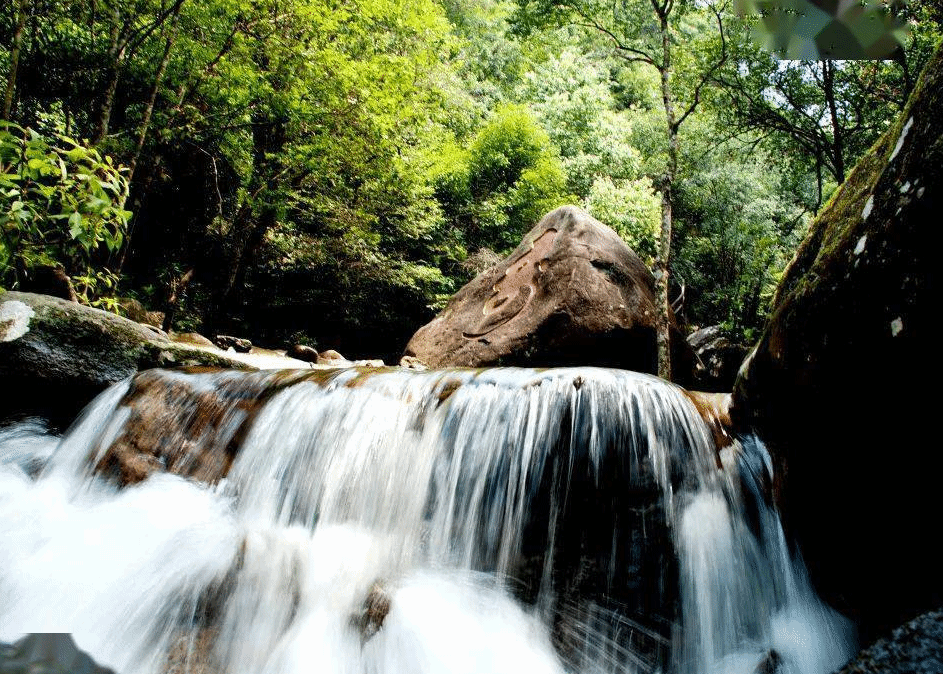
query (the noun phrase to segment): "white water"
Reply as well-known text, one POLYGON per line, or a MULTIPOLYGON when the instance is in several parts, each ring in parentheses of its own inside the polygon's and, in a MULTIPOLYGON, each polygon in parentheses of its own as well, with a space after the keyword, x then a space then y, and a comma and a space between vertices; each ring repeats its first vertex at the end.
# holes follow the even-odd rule
MULTIPOLYGON (((166 672, 169 652, 177 671, 292 674, 304 672, 366 674, 654 672, 749 674, 774 650, 783 674, 827 674, 847 657, 850 643, 844 622, 817 600, 787 550, 777 518, 761 496, 769 468, 762 445, 752 441, 724 452, 724 470, 719 469, 708 430, 681 391, 647 376, 597 369, 496 371, 341 373, 325 386, 303 380, 264 403, 224 483, 211 487, 163 473, 122 491, 87 469, 128 423, 127 381, 101 394, 61 442, 33 423, 0 429, 0 640, 9 641, 26 632, 73 632, 78 645, 121 674, 166 672), (375 635, 364 634, 358 621, 375 585, 389 597, 390 610, 375 635)), ((216 388, 222 376, 166 374, 196 391, 216 388)))

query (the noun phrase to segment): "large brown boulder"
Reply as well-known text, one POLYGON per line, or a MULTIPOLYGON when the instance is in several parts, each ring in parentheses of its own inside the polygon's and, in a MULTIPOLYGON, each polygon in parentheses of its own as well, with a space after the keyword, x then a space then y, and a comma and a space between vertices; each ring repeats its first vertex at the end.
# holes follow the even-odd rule
POLYGON ((943 605, 943 580, 938 549, 941 467, 936 424, 940 402, 933 392, 942 380, 938 338, 940 229, 943 193, 943 51, 938 50, 923 74, 902 116, 862 159, 820 214, 785 275, 774 301, 771 317, 755 350, 742 369, 734 390, 734 419, 741 425, 754 427, 766 441, 779 468, 778 498, 790 534, 798 541, 817 588, 839 609, 857 619, 865 640, 922 611, 943 605))
MULTIPOLYGON (((651 373, 657 372, 656 311, 653 276, 647 267, 613 230, 574 206, 565 206, 548 213, 505 260, 474 278, 453 296, 444 311, 415 334, 406 347, 405 356, 415 358, 430 367, 511 365, 516 366, 556 366, 589 365, 616 367, 651 373)), ((672 347, 675 379, 686 383, 691 369, 691 353, 678 329, 672 326, 672 347)))

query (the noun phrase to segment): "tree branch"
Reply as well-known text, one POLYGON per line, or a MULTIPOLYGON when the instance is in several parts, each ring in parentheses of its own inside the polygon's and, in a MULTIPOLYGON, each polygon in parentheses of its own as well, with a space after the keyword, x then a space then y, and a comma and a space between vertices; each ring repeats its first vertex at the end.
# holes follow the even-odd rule
POLYGON ((727 42, 720 13, 713 5, 710 10, 714 13, 716 19, 720 35, 721 43, 721 56, 708 70, 704 72, 695 88, 692 100, 689 106, 675 122, 675 129, 677 130, 687 118, 698 106, 700 102, 701 91, 708 81, 712 79, 714 75, 726 62, 728 58, 727 42))

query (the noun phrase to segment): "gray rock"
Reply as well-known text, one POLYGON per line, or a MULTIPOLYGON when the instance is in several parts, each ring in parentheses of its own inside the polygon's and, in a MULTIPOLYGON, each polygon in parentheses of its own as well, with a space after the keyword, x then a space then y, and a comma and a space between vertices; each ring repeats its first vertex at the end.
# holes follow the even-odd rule
POLYGON ((734 342, 726 337, 721 326, 716 325, 699 329, 688 336, 687 341, 693 350, 695 359, 695 387, 704 391, 720 392, 732 390, 739 368, 749 351, 748 347, 734 342))
POLYGON ((138 323, 103 311, 58 298, 30 293, 8 292, 0 294, 0 376, 42 382, 48 385, 80 386, 101 389, 142 369, 170 364, 183 365, 203 365, 243 369, 254 369, 218 354, 176 343, 138 323))
POLYGON ((224 350, 232 349, 239 353, 249 353, 252 348, 252 344, 250 340, 228 335, 216 335, 213 341, 215 345, 224 350))
POLYGON ((887 637, 880 639, 859 654, 855 659, 840 670, 839 674, 943 674, 943 610, 936 610, 924 614, 896 629, 887 637))
POLYGON ((34 633, 28 634, 12 644, 0 644, 0 673, 7 674, 113 674, 112 670, 100 666, 87 654, 79 649, 70 634, 54 633, 34 633))

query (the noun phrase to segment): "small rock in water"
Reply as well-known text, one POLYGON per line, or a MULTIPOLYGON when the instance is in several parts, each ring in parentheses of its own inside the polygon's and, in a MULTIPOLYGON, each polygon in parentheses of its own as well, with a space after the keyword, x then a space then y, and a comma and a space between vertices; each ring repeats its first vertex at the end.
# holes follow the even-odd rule
POLYGON ((385 367, 384 361, 380 359, 365 359, 361 360, 353 361, 353 365, 363 367, 372 367, 376 368, 385 367))
POLYGON ((214 338, 214 342, 219 349, 227 350, 231 348, 236 352, 247 353, 251 350, 252 344, 250 340, 227 335, 218 335, 214 338))
POLYGON ((382 627, 391 606, 391 598, 380 582, 375 582, 363 603, 361 615, 354 617, 354 621, 360 631, 362 643, 364 643, 374 636, 382 627))
POLYGON ((754 674, 778 674, 781 670, 782 662, 782 658, 777 651, 771 649, 764 658, 760 662, 754 670, 754 674))
POLYGON ((317 364, 339 364, 348 362, 346 358, 336 350, 330 349, 320 353, 317 360, 317 364))
POLYGON ((169 335, 169 339, 174 342, 199 346, 206 346, 210 347, 215 346, 211 340, 198 333, 194 332, 181 333, 171 332, 169 335))
POLYGON ((294 344, 286 351, 286 356, 307 362, 316 363, 319 358, 319 354, 317 350, 309 346, 301 344, 294 344))
POLYGON ((414 356, 403 356, 399 362, 399 366, 404 368, 413 369, 419 371, 424 371, 429 368, 418 358, 414 356))

